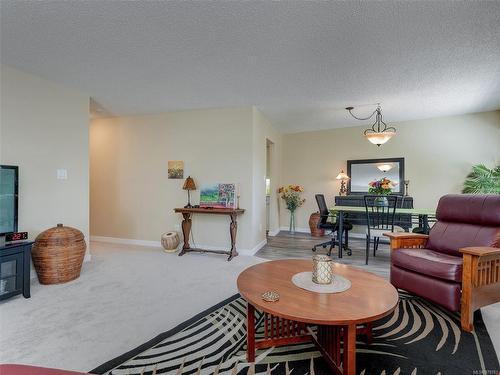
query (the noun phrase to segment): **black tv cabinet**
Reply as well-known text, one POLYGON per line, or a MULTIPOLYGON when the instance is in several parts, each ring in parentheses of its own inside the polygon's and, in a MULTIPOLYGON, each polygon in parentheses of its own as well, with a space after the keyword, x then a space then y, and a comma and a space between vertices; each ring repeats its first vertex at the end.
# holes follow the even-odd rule
POLYGON ((29 241, 9 244, 0 247, 0 300, 3 300, 22 293, 25 298, 30 298, 30 277, 31 255, 31 249, 33 242, 29 241))

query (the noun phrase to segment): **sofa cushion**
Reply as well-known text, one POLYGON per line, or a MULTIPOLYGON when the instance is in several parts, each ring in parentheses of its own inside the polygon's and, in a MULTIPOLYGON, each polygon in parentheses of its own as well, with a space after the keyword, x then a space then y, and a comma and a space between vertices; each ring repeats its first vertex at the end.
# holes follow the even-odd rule
POLYGON ((457 283, 438 279, 414 272, 392 265, 391 268, 390 278, 391 284, 397 288, 405 290, 428 299, 442 306, 451 311, 460 311, 461 284, 457 283))
POLYGON ((438 221, 463 223, 467 223, 482 226, 500 227, 500 195, 488 195, 450 194, 442 197, 439 201, 437 209, 436 217, 438 221))
POLYGON ((494 247, 500 247, 500 226, 494 227, 477 225, 473 223, 462 223, 439 221, 432 228, 429 234, 429 238, 426 247, 430 249, 452 255, 460 256, 459 249, 465 247, 479 246, 494 247))
POLYGON ((449 255, 428 249, 399 249, 393 251, 391 255, 391 263, 395 266, 425 275, 445 280, 457 282, 461 282, 462 278, 462 258, 460 257, 449 255))

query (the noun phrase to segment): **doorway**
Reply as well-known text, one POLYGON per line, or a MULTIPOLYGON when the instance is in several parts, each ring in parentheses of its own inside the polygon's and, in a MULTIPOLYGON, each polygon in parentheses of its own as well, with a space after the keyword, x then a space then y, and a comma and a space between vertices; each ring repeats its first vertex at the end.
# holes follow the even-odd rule
POLYGON ((265 186, 266 192, 265 190, 266 218, 266 237, 268 236, 271 225, 271 198, 272 166, 272 158, 273 148, 274 144, 268 139, 266 139, 266 182, 265 186))

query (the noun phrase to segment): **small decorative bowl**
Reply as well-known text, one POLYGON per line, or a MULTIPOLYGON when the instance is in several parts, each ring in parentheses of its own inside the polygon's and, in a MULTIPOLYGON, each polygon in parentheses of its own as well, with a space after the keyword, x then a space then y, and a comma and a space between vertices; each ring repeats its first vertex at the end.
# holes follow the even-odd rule
POLYGON ((279 300, 279 295, 277 292, 273 291, 267 291, 261 295, 262 299, 267 302, 275 302, 279 300))

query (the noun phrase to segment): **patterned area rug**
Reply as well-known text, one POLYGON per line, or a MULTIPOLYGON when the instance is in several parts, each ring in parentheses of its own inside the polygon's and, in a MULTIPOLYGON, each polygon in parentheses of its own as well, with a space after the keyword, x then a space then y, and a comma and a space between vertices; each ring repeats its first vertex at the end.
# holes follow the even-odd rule
MULTIPOLYGON (((249 366, 246 362, 246 303, 238 294, 200 314, 170 331, 162 334, 137 348, 94 369, 91 373, 121 375, 148 374, 178 374, 178 369, 183 365, 182 374, 213 374, 217 367, 219 374, 287 374, 286 366, 293 375, 311 375, 311 361, 314 374, 332 374, 313 344, 300 344, 257 351, 256 366, 249 366)), ((374 323, 374 342, 368 345, 362 341, 357 341, 357 373, 366 375, 429 374, 497 374, 500 368, 492 343, 479 312, 475 317, 475 332, 471 334, 461 331, 459 316, 417 297, 400 292, 400 302, 394 313, 374 323)), ((263 336, 263 323, 257 329, 257 338, 263 336)), ((263 322, 262 316, 258 315, 257 322, 263 322)))

